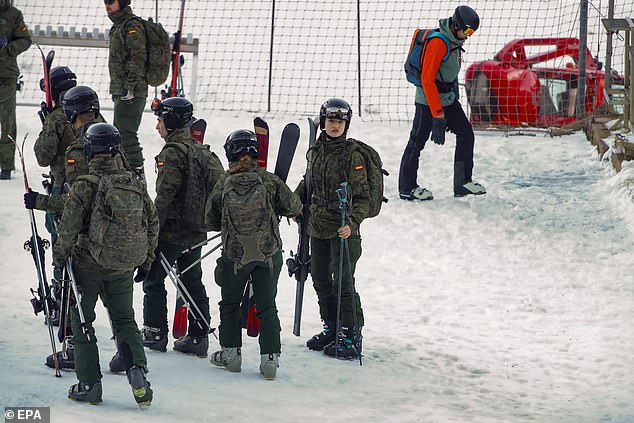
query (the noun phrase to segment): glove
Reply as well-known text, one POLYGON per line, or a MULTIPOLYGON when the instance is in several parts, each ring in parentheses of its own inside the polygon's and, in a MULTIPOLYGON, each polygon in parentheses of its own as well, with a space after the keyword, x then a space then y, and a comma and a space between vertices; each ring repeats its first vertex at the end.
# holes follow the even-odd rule
POLYGON ((39 193, 35 191, 30 191, 24 194, 24 200, 25 208, 28 209, 34 209, 36 206, 37 196, 38 198, 39 193))
POLYGON ((124 94, 121 98, 121 101, 125 102, 126 104, 130 104, 134 101, 134 97, 135 99, 133 92, 135 91, 128 89, 127 88, 124 94))
POLYGON ((445 141, 446 119, 442 118, 433 118, 432 131, 431 139, 435 143, 439 145, 444 145, 445 141))
POLYGON ((137 267, 137 272, 134 278, 134 282, 142 282, 146 280, 148 278, 149 274, 149 270, 147 270, 141 267, 139 267, 138 269, 137 267))
POLYGON ((8 43, 8 38, 6 36, 2 35, 0 35, 0 50, 4 48, 8 43))

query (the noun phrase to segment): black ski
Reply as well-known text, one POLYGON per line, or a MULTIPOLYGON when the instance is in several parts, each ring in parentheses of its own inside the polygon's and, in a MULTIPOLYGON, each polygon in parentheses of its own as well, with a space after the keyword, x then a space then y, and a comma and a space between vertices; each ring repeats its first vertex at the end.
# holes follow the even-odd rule
MULTIPOLYGON (((310 172, 310 163, 307 163, 306 171, 304 177, 304 193, 302 214, 298 221, 299 240, 296 255, 291 250, 291 256, 286 262, 288 268, 289 276, 294 276, 297 282, 296 290, 293 335, 300 336, 301 330, 301 318, 303 302, 304 286, 310 272, 310 262, 309 239, 307 232, 309 215, 310 215, 310 201, 312 194, 312 188, 310 182, 311 177, 310 172)), ((308 151, 315 145, 317 135, 317 130, 319 126, 319 119, 314 119, 308 118, 310 131, 308 151)))
POLYGON ((282 181, 286 182, 299 139, 300 135, 300 129, 298 125, 294 123, 288 123, 285 127, 282 133, 274 172, 282 181))

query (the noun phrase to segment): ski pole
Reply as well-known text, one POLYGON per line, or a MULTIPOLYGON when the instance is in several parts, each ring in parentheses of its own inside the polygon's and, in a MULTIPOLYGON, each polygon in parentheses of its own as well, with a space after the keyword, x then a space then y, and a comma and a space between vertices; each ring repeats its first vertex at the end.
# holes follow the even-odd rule
POLYGON ((188 309, 188 312, 192 314, 196 322, 201 329, 206 329, 201 324, 201 320, 206 327, 208 333, 213 333, 215 336, 215 328, 212 329, 209 323, 205 318, 202 312, 199 308, 178 276, 162 252, 159 252, 161 264, 168 276, 183 299, 188 309), (194 315, 192 310, 195 310, 198 314, 198 316, 194 315))
MULTIPOLYGON (((50 304, 50 291, 47 284, 47 279, 41 255, 42 251, 40 247, 41 239, 38 234, 36 222, 33 210, 29 209, 30 224, 32 235, 33 249, 40 292, 40 300, 43 304, 44 311, 46 315, 48 329, 56 372, 55 377, 61 377, 57 354, 55 339, 52 322, 52 314, 50 304)), ((28 180, 23 152, 24 146, 29 133, 26 133, 22 142, 21 148, 11 136, 8 137, 16 147, 20 158, 23 173, 24 185, 27 192, 31 192, 28 180)))
POLYGON ((80 317, 80 325, 82 332, 90 342, 91 337, 89 331, 87 327, 86 322, 81 304, 82 297, 79 291, 74 274, 73 267, 72 268, 73 262, 72 257, 68 257, 66 263, 66 267, 69 277, 76 302, 76 306, 80 317))
POLYGON ((199 263, 205 258, 218 249, 222 246, 222 243, 220 243, 214 247, 194 262, 187 267, 187 268, 180 272, 176 274, 179 278, 181 276, 192 268, 199 263))
POLYGON ((188 253, 197 248, 201 247, 205 245, 209 242, 221 236, 221 232, 220 232, 215 235, 197 244, 186 249, 181 252, 181 255, 188 253))
POLYGON ((346 252, 348 265, 348 271, 350 282, 350 286, 352 297, 352 306, 353 316, 355 331, 357 331, 357 345, 352 344, 357 350, 359 358, 359 363, 362 367, 362 358, 361 353, 359 350, 360 336, 361 338, 360 327, 358 322, 357 309, 357 305, 356 301, 357 295, 353 280, 348 240, 346 238, 344 244, 346 252))
MULTIPOLYGON (((345 238, 340 237, 340 244, 338 274, 337 306, 336 327, 336 336, 339 336, 342 327, 341 316, 341 301, 342 293, 343 271, 343 263, 345 242, 345 238)), ((344 227, 346 223, 346 214, 348 198, 348 186, 347 182, 342 182, 339 189, 336 190, 339 200, 339 207, 341 211, 341 227, 344 227)), ((338 351, 336 347, 335 352, 335 358, 337 356, 338 351)))

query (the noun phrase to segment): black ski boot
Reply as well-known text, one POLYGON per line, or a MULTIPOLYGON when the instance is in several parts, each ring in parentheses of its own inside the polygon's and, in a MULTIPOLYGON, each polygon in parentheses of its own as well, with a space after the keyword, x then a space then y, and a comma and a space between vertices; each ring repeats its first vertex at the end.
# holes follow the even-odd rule
POLYGON ((208 347, 209 345, 208 336, 204 336, 196 337, 189 335, 180 338, 174 342, 173 350, 181 352, 194 355, 200 358, 206 358, 208 354, 208 347))
POLYGON ((123 358, 118 351, 117 352, 112 358, 109 363, 109 368, 110 372, 114 373, 118 373, 125 372, 126 370, 126 366, 124 362, 123 358))
POLYGON ((323 351, 326 356, 342 359, 347 359, 349 360, 358 359, 361 354, 362 348, 362 341, 361 328, 358 331, 353 328, 342 327, 342 329, 336 341, 334 341, 325 347, 323 351))
POLYGON ((149 407, 153 398, 153 392, 150 387, 150 383, 146 380, 145 374, 148 372, 146 368, 135 365, 126 371, 127 377, 132 389, 135 400, 140 407, 143 408, 149 407))
POLYGON ((91 384, 87 383, 80 382, 71 386, 68 392, 68 398, 75 401, 86 402, 94 405, 98 404, 102 402, 102 385, 100 381, 98 381, 91 384))
MULTIPOLYGON (((69 343, 65 351, 61 351, 57 352, 57 356, 58 364, 60 369, 68 369, 73 370, 75 369, 74 358, 74 350, 73 346, 69 343)), ((53 354, 46 357, 46 366, 51 368, 55 368, 55 364, 53 354)))
POLYGON ((0 180, 10 180, 11 178, 11 171, 9 170, 1 170, 0 173, 0 180))
POLYGON ((168 340, 167 335, 167 330, 163 329, 155 328, 147 326, 144 326, 142 331, 143 339, 143 346, 156 351, 163 352, 167 352, 167 344, 168 340))
POLYGON ((319 351, 323 350, 325 346, 331 343, 335 340, 336 326, 336 322, 324 322, 323 327, 324 329, 319 333, 315 335, 306 342, 307 346, 310 350, 319 351))

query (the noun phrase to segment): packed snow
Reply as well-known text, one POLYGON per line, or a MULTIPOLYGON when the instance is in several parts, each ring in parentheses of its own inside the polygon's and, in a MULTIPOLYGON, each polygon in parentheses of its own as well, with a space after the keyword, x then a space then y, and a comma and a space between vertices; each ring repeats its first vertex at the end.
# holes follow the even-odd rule
MULTIPOLYGON (((265 381, 258 372, 259 353, 256 339, 244 336, 242 373, 233 374, 213 366, 207 361, 170 350, 166 353, 147 352, 155 400, 145 413, 136 406, 125 376, 107 373, 107 364, 114 351, 105 310, 99 304, 96 325, 103 373, 104 403, 94 406, 68 401, 65 391, 75 380, 74 372, 64 372, 61 379, 43 364, 51 348, 41 314, 35 318, 28 300, 37 280, 32 258, 21 246, 30 235, 28 214, 23 206, 22 171, 18 170, 11 181, 0 181, 0 244, 3 281, 0 285, 0 406, 51 406, 53 422, 199 421, 204 422, 246 421, 473 422, 634 422, 634 336, 634 289, 631 266, 634 240, 633 165, 626 162, 622 172, 616 175, 607 161, 601 161, 582 133, 553 139, 541 133, 507 137, 497 131, 476 133, 475 179, 489 190, 481 197, 453 198, 452 187, 453 135, 442 148, 430 142, 422 154, 419 182, 434 192, 434 201, 415 204, 398 200, 396 188, 400 158, 410 130, 409 124, 365 124, 354 117, 349 135, 374 145, 391 175, 386 180, 386 193, 390 200, 378 217, 362 223, 363 253, 355 273, 365 315, 363 367, 356 361, 340 361, 306 349, 305 341, 320 329, 315 292, 307 281, 301 338, 292 335, 295 281, 282 271, 277 301, 282 327, 282 355, 276 381, 265 381)), ((18 107, 19 141, 29 132, 25 148, 27 175, 33 188, 40 191, 41 172, 33 155, 33 144, 40 127, 34 108, 18 107)), ((208 115, 207 141, 225 162, 222 145, 229 131, 251 127, 252 115, 237 116, 208 115)), ((164 144, 154 129, 155 117, 146 113, 140 131, 150 194, 155 195, 154 157, 164 144)), ((302 136, 288 182, 294 189, 304 171, 308 129, 305 118, 296 117, 302 136)), ((204 280, 210 298, 213 324, 218 325, 219 290, 213 280, 216 252, 203 262, 204 280)), ((273 170, 280 131, 290 119, 270 119, 271 139, 268 168, 273 170)), ((285 256, 297 246, 296 226, 282 221, 285 256)), ((142 325, 142 288, 135 285, 136 320, 142 325)), ((36 212, 40 233, 45 234, 43 212, 36 212)), ((174 303, 174 288, 167 279, 170 305, 174 303)), ((210 353, 218 348, 217 340, 211 338, 210 353)), ((46 272, 52 273, 48 251, 46 272)))

